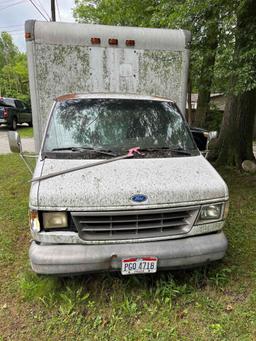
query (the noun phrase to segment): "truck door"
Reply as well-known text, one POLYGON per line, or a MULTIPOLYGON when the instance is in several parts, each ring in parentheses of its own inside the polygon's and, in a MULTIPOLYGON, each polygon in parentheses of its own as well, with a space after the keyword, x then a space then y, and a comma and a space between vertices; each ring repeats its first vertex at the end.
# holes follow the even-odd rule
POLYGON ((27 123, 31 121, 31 117, 30 119, 31 114, 23 102, 19 100, 15 100, 15 104, 18 112, 18 123, 22 123, 26 122, 27 123))
POLYGON ((22 103, 18 100, 14 100, 16 109, 16 114, 18 122, 19 123, 23 123, 24 121, 24 111, 23 113, 24 109, 22 103))

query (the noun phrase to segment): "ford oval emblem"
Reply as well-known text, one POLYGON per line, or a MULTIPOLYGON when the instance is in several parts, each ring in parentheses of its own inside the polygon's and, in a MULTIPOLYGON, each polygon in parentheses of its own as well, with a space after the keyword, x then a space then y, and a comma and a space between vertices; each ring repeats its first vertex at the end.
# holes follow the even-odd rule
POLYGON ((135 194, 137 195, 133 195, 131 198, 132 201, 138 203, 139 203, 143 202, 147 200, 147 196, 142 194, 135 194))

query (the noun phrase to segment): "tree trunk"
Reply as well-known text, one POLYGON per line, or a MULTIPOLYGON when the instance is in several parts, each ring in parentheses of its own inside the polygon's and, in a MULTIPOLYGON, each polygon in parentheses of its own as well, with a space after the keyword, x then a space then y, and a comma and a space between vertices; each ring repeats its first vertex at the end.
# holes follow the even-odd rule
POLYGON ((207 31, 207 35, 205 41, 205 46, 206 50, 204 54, 201 70, 199 82, 199 86, 197 108, 195 120, 195 126, 204 127, 205 122, 206 114, 209 109, 210 96, 213 76, 214 76, 214 67, 216 54, 216 50, 218 45, 218 17, 215 11, 211 10, 208 15, 207 31))
POLYGON ((218 142, 215 149, 210 155, 211 160, 216 158, 217 164, 235 166, 240 169, 241 163, 245 160, 254 160, 253 149, 252 150, 253 132, 254 122, 256 111, 256 90, 251 91, 235 96, 228 96, 223 119, 223 120, 218 142))
MULTIPOLYGON (((241 169, 241 163, 245 160, 255 160, 253 153, 253 131, 256 112, 256 89, 244 91, 237 95, 230 95, 227 100, 220 133, 219 138, 213 150, 210 154, 209 157, 216 160, 218 164, 234 166, 241 169)), ((233 62, 235 66, 241 66, 241 56, 245 51, 249 51, 253 49, 255 45, 256 34, 255 30, 256 26, 256 8, 254 0, 245 0, 240 7, 237 16, 237 24, 235 49, 233 57, 233 62)), ((230 89, 234 89, 237 83, 239 83, 239 73, 236 71, 230 80, 230 89)))

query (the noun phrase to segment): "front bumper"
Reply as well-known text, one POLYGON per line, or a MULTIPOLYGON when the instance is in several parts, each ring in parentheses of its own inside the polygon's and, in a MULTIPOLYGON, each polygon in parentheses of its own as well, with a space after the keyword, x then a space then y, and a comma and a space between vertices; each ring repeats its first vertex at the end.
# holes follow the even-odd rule
POLYGON ((55 274, 70 275, 80 273, 121 270, 121 258, 150 256, 154 256, 158 258, 158 270, 165 269, 185 268, 200 265, 209 262, 221 259, 224 257, 227 246, 227 239, 222 231, 217 233, 203 235, 180 239, 140 243, 126 244, 90 245, 72 244, 39 244, 33 241, 30 247, 29 255, 33 271, 40 274, 55 274))

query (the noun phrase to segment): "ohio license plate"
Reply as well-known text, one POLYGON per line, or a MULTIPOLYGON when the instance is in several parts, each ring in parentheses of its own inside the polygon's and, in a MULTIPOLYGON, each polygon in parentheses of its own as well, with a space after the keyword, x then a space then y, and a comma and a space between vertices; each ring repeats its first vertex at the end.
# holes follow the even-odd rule
POLYGON ((157 270, 157 263, 158 259, 155 257, 145 257, 137 258, 133 257, 133 258, 122 259, 122 266, 121 273, 124 275, 136 274, 151 273, 155 273, 157 270))

